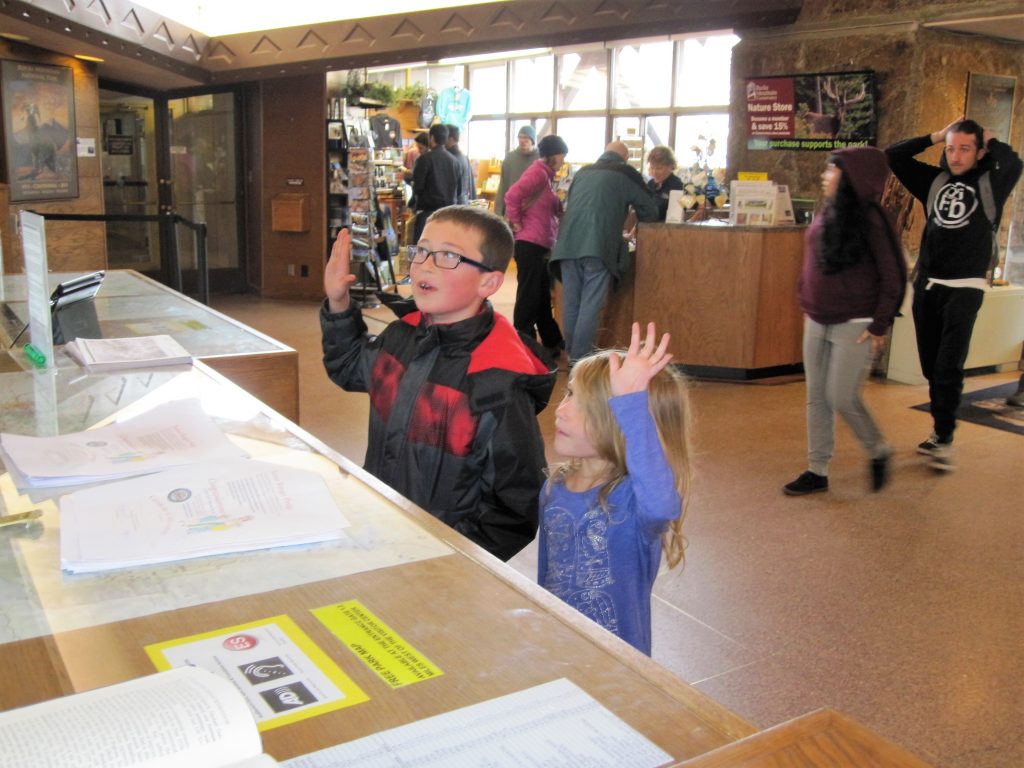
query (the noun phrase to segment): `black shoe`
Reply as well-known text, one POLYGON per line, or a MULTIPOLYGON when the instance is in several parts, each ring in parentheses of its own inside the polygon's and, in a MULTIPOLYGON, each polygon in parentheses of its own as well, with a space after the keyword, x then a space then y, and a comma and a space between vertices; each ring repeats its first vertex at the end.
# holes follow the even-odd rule
POLYGON ((1024 388, 1006 399, 1006 404, 1018 408, 1024 408, 1024 388))
POLYGON ((875 458, 870 461, 870 466, 871 488, 873 492, 877 492, 884 488, 888 481, 889 477, 889 470, 890 456, 887 454, 881 457, 875 458))
POLYGON ((827 491, 828 489, 828 477, 819 475, 809 471, 805 471, 795 480, 785 485, 783 489, 784 493, 789 496, 798 496, 827 491))

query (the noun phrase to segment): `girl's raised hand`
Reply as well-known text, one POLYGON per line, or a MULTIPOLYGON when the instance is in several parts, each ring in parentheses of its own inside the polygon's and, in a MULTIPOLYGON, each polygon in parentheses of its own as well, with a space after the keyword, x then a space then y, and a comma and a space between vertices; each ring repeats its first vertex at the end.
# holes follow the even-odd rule
POLYGON ((350 273, 351 245, 351 240, 348 228, 343 228, 339 232, 333 245, 330 257, 325 267, 324 276, 324 288, 328 301, 328 307, 331 313, 342 312, 348 310, 350 305, 349 296, 350 287, 357 280, 356 276, 350 273))
POLYGON ((667 333, 663 334, 659 343, 656 342, 656 331, 654 322, 648 323, 646 339, 641 343, 640 336, 640 324, 635 322, 632 326, 631 342, 624 358, 620 358, 616 353, 609 356, 610 387, 613 396, 621 395, 646 390, 649 381, 671 361, 672 355, 666 351, 671 336, 667 333))

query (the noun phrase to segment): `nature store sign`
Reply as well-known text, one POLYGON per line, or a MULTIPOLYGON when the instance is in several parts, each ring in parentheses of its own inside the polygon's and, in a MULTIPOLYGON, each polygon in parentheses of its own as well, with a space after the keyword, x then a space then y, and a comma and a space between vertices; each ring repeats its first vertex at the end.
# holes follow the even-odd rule
POLYGON ((870 71, 840 73, 821 73, 804 75, 748 78, 746 82, 746 99, 748 150, 833 150, 847 147, 872 145, 876 144, 877 122, 874 73, 870 71))

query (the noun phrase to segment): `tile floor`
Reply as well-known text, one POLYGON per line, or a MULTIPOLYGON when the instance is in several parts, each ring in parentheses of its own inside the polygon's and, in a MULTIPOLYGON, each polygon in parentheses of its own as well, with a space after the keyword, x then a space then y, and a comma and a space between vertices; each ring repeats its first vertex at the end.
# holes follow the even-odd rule
MULTIPOLYGON (((926 388, 871 380, 865 396, 895 450, 892 483, 880 494, 869 493, 866 460, 846 426, 840 424, 829 492, 801 498, 784 497, 780 487, 806 468, 802 381, 773 384, 694 382, 695 479, 686 514, 687 555, 684 567, 663 575, 655 586, 653 656, 668 669, 761 728, 822 707, 836 707, 941 768, 1005 768, 1024 765, 1024 513, 1022 501, 1024 438, 1009 432, 964 423, 957 432, 957 472, 936 476, 913 449, 929 433, 929 416, 910 407, 927 399, 926 388)), ((366 396, 341 392, 327 380, 320 365, 318 304, 222 295, 212 306, 296 348, 300 353, 301 426, 360 463, 366 446, 366 396)), ((1015 371, 969 377, 968 391, 1017 380, 1015 371)), ((514 558, 511 565, 535 579, 535 545, 514 558)), ((510 315, 515 281, 509 280, 494 303, 510 315)), ((553 406, 541 415, 542 429, 550 442, 553 406)), ((383 327, 387 311, 376 310, 369 324, 383 327)), ((566 381, 562 373, 555 403, 566 381)))

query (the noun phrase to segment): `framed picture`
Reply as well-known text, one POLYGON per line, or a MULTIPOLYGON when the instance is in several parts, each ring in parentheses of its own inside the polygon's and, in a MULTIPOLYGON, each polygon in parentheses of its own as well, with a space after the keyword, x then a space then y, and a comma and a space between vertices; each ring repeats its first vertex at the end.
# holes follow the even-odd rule
POLYGON ((995 137, 1004 142, 1011 143, 1011 132, 1016 83, 1016 77, 1010 76, 969 73, 968 78, 965 111, 966 117, 975 120, 983 127, 991 130, 995 137))
POLYGON ((73 70, 68 67, 4 60, 0 72, 0 91, 3 111, 6 159, 11 202, 73 198, 78 196, 78 183, 73 81, 73 70))

